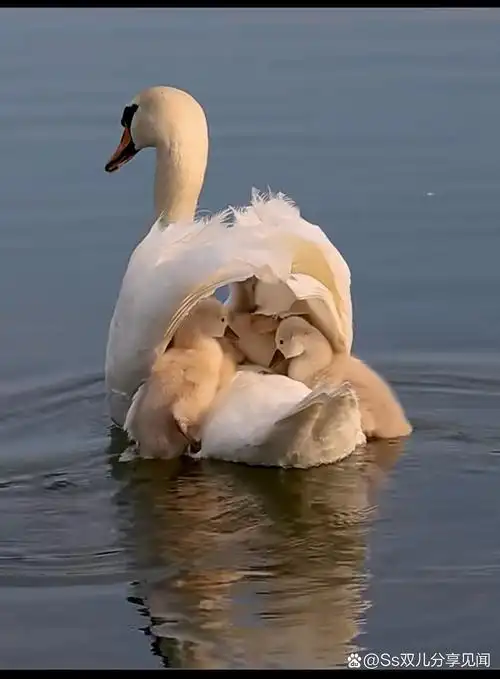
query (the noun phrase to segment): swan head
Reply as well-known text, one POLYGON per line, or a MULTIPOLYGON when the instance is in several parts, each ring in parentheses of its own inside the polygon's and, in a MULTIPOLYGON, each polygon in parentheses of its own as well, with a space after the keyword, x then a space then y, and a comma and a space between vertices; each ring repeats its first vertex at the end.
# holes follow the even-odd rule
POLYGON ((189 315, 182 324, 179 330, 187 332, 199 333, 208 337, 219 338, 224 336, 228 323, 228 316, 226 307, 220 302, 216 298, 212 297, 201 301, 193 308, 189 315))
POLYGON ((205 114, 200 104, 187 92, 172 87, 156 86, 144 90, 138 94, 123 109, 121 120, 123 131, 119 144, 104 167, 107 173, 115 172, 132 159, 141 149, 151 147, 166 147, 172 155, 185 151, 186 143, 196 149, 205 159, 208 152, 208 132, 205 114))

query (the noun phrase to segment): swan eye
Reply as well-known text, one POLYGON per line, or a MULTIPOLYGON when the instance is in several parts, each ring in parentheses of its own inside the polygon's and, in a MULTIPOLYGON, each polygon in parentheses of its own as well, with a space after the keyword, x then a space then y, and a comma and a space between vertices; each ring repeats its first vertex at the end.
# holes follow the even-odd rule
POLYGON ((225 323, 226 322, 226 318, 224 317, 223 317, 219 320, 221 320, 221 323, 225 323))
POLYGON ((138 108, 138 104, 132 104, 124 108, 121 120, 121 125, 122 127, 130 129, 133 117, 138 108))
POLYGON ((283 345, 284 344, 284 340, 282 339, 280 339, 279 342, 280 345, 283 345))

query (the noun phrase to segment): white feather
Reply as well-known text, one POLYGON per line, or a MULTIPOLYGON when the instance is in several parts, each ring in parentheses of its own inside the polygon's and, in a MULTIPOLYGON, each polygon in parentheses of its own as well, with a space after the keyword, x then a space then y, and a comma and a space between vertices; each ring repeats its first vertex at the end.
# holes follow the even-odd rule
POLYGON ((292 259, 292 252, 288 247, 276 248, 271 239, 260 238, 258 234, 230 228, 225 220, 228 215, 214 217, 187 224, 171 224, 162 229, 159 219, 131 256, 121 287, 110 326, 106 354, 106 382, 109 393, 112 418, 119 424, 123 425, 124 409, 130 406, 124 402, 124 396, 130 396, 147 375, 157 350, 170 330, 170 337, 175 328, 170 327, 173 319, 180 321, 185 312, 186 306, 213 292, 215 288, 233 281, 245 279, 255 274, 271 281, 289 276, 292 259), (182 309, 181 318, 175 313, 182 309))
POLYGON ((135 394, 132 396, 130 408, 128 410, 125 420, 123 428, 125 432, 126 432, 130 439, 136 440, 136 436, 134 430, 134 422, 138 406, 144 392, 145 384, 142 384, 137 390, 135 394))
POLYGON ((365 443, 356 395, 348 385, 331 388, 327 386, 311 390, 303 384, 280 375, 263 375, 242 371, 237 374, 230 387, 213 409, 202 430, 202 448, 196 457, 207 458, 264 466, 305 468, 337 462, 351 454, 356 447, 365 443))
MULTIPOLYGON (((327 335, 337 351, 351 352, 353 337, 352 303, 350 290, 351 282, 350 270, 344 258, 319 226, 313 224, 302 218, 299 210, 290 198, 281 193, 275 194, 270 193, 262 194, 253 188, 251 205, 234 211, 235 225, 243 229, 249 229, 253 232, 263 232, 281 236, 281 242, 293 243, 294 251, 293 273, 308 275, 323 283, 323 290, 319 296, 324 297, 325 288, 331 294, 332 300, 327 305, 333 304, 336 310, 334 316, 330 321, 327 335), (325 259, 328 272, 322 265, 320 252, 325 259), (311 252, 305 244, 314 245, 316 249, 311 252)), ((286 303, 287 296, 285 292, 276 290, 276 305, 281 306, 286 303)), ((308 295, 304 295, 299 299, 305 299, 308 295)), ((297 296, 297 285, 294 291, 297 296)), ((267 299, 271 298, 268 291, 267 299)))

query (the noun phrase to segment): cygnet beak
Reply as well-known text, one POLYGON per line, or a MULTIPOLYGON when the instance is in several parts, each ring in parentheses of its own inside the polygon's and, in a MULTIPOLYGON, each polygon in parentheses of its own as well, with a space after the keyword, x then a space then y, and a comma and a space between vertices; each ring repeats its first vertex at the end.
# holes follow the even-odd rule
POLYGON ((225 331, 224 336, 230 339, 235 341, 239 340, 239 336, 235 333, 229 325, 228 324, 225 331))
POLYGON ((116 149, 105 166, 105 171, 111 173, 117 170, 127 163, 130 159, 136 155, 138 151, 133 142, 129 128, 125 127, 120 141, 116 149))
POLYGON ((273 355, 269 364, 269 369, 274 369, 283 361, 284 357, 283 353, 278 349, 276 349, 273 355))

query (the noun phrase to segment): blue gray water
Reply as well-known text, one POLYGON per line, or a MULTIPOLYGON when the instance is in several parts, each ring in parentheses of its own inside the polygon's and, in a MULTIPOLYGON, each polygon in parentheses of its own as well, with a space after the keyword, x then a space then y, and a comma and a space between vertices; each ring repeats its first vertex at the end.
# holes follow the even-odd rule
POLYGON ((347 652, 441 654, 490 653, 492 666, 500 667, 498 647, 500 563, 498 529, 500 464, 499 231, 500 10, 263 10, 1 9, 0 14, 0 127, 2 134, 0 294, 0 664, 1 668, 330 667, 344 663, 347 652), (247 202, 252 186, 284 191, 297 201, 306 219, 321 224, 347 258, 352 270, 356 328, 355 350, 391 379, 416 429, 404 447, 380 445, 338 466, 294 473, 216 464, 117 464, 122 442, 110 430, 104 399, 103 364, 108 325, 129 253, 149 227, 152 215, 153 151, 145 151, 120 172, 108 177, 103 168, 118 139, 121 110, 138 90, 153 84, 171 84, 191 91, 206 108, 211 134, 210 162, 200 208, 210 210, 247 202))

